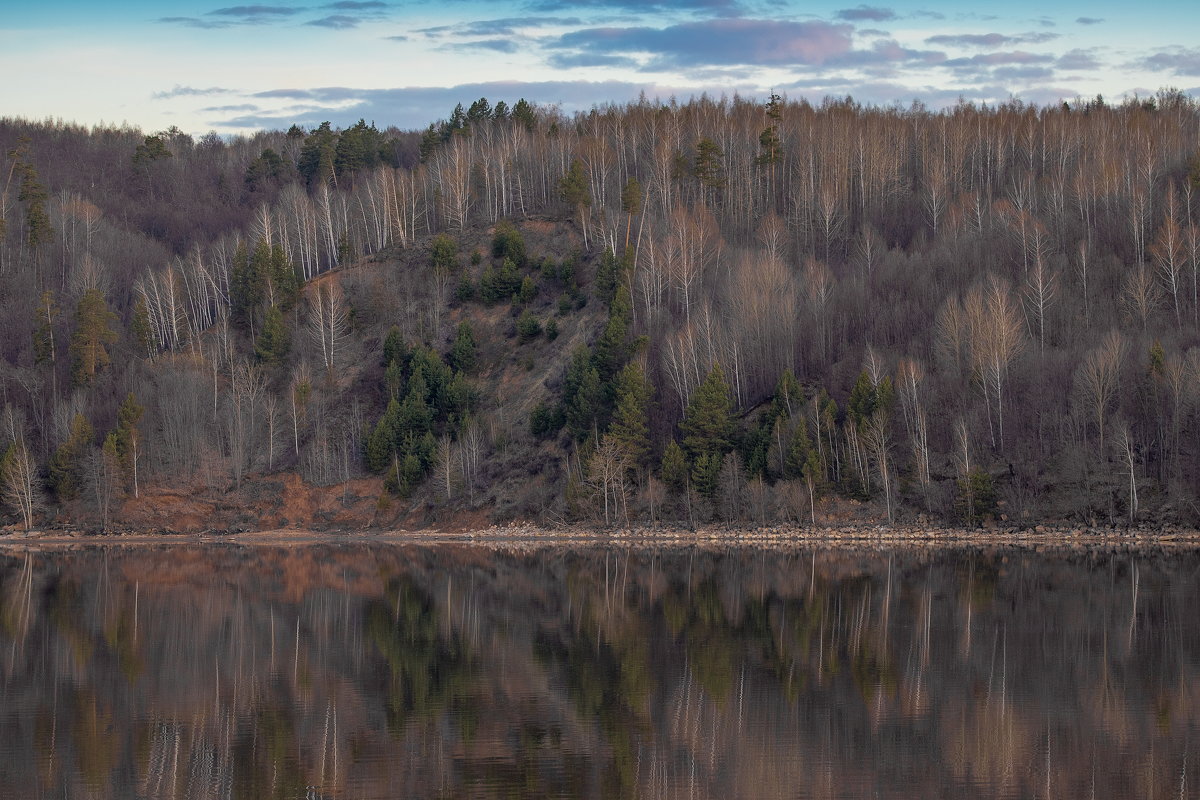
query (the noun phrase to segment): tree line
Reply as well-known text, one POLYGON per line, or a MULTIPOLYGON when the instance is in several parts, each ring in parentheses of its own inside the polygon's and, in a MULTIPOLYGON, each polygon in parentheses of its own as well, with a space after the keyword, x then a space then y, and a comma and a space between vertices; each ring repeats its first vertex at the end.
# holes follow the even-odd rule
POLYGON ((559 453, 562 512, 609 520, 659 517, 816 520, 824 496, 874 501, 889 519, 921 513, 972 524, 984 518, 1194 521, 1196 513, 1200 291, 1198 110, 1186 95, 1165 89, 1153 97, 1110 104, 1099 98, 1053 106, 868 107, 845 100, 698 98, 682 103, 640 100, 567 117, 556 109, 478 100, 421 133, 326 125, 233 139, 4 120, 0 260, 7 453, 5 475, 27 474, 25 496, 61 499, 47 472, 52 456, 74 438, 100 453, 127 394, 141 407, 146 477, 183 471, 216 485, 254 471, 299 468, 312 480, 336 483, 368 470, 391 471, 390 489, 408 495, 444 464, 459 463, 472 425, 474 463, 497 451, 494 418, 512 416, 478 381, 493 365, 462 362, 474 330, 450 322, 510 302, 518 342, 549 341, 591 300, 599 327, 572 351, 518 431, 526 447, 559 453), (524 231, 540 220, 571 225, 580 243, 533 258, 515 250, 524 231), (422 280, 384 276, 372 287, 344 267, 408 259, 422 280), (495 228, 492 252, 460 265, 458 247, 495 228), (76 415, 95 428, 88 437, 73 428, 76 415))

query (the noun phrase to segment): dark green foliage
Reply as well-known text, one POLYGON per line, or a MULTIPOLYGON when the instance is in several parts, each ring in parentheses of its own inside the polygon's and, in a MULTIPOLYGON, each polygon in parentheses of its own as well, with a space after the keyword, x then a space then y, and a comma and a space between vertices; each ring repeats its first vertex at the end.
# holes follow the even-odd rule
POLYGON ((553 319, 549 319, 545 326, 545 334, 548 341, 555 341, 559 334, 559 330, 557 321, 553 319))
POLYGON ((611 249, 606 249, 601 258, 596 275, 596 295, 607 305, 611 305, 615 299, 618 289, 627 285, 629 273, 632 269, 632 251, 627 252, 623 258, 618 259, 613 253, 611 249))
POLYGON ((309 133, 301 150, 297 164, 297 168, 300 174, 310 186, 317 183, 331 181, 335 175, 335 162, 337 147, 337 134, 333 132, 329 122, 325 121, 309 133))
POLYGON ((438 234, 433 240, 431 246, 431 264, 434 270, 449 274, 457 272, 459 266, 457 261, 458 251, 458 246, 454 238, 446 234, 438 234))
POLYGON ((699 494, 710 499, 715 497, 722 464, 722 456, 715 452, 704 452, 695 458, 691 472, 691 484, 699 494))
POLYGON ((403 368, 398 360, 392 360, 385 370, 384 377, 384 381, 387 392, 388 399, 399 399, 404 391, 404 372, 403 368))
MULTIPOLYGON (((455 430, 478 403, 477 393, 461 371, 455 372, 432 351, 422 345, 407 351, 398 330, 393 329, 385 340, 384 351, 391 359, 385 372, 385 385, 389 400, 386 409, 367 437, 364 449, 364 463, 369 470, 385 474, 385 485, 392 491, 406 496, 419 484, 433 464, 437 432, 455 430)), ((464 338, 471 336, 469 327, 459 327, 464 338)))
POLYGON ((565 203, 577 212, 585 208, 590 207, 592 200, 587 178, 582 162, 578 159, 574 159, 567 172, 560 181, 559 186, 560 195, 565 203))
POLYGON ((490 104, 486 97, 483 97, 473 102, 467 111, 466 118, 468 124, 474 124, 486 121, 492 118, 492 110, 490 104))
POLYGON ((620 444, 636 465, 644 466, 650 450, 649 425, 649 408, 653 393, 653 388, 647 379, 640 364, 633 362, 626 365, 618 377, 616 389, 616 407, 608 433, 609 437, 620 444))
POLYGON ((244 178, 244 182, 247 189, 250 193, 260 192, 269 187, 281 185, 293 173, 293 166, 288 158, 279 154, 271 148, 266 148, 247 168, 244 178))
POLYGON ((524 239, 519 230, 509 220, 501 220, 496 226, 492 244, 492 253, 494 258, 510 260, 516 268, 524 267, 526 263, 526 252, 524 239))
POLYGON ((522 278, 520 285, 514 295, 514 302, 520 305, 525 305, 531 302, 535 298, 538 293, 538 286, 529 275, 527 275, 522 278))
POLYGON ((355 125, 343 131, 337 136, 334 148, 334 168, 339 177, 375 166, 386 160, 387 144, 385 137, 373 124, 368 126, 362 118, 355 125))
POLYGON ((733 427, 732 414, 733 408, 730 389, 720 365, 715 365, 691 397, 680 427, 684 434, 683 444, 694 463, 701 455, 710 454, 715 456, 715 469, 719 471, 721 458, 732 446, 733 427))
POLYGON ((489 265, 484 271, 480 281, 479 292, 482 300, 490 304, 498 301, 512 298, 520 288, 522 279, 516 268, 516 263, 506 257, 502 262, 500 268, 496 269, 489 265))
POLYGON ((132 163, 136 169, 144 170, 150 167, 155 162, 174 157, 167 147, 162 135, 151 135, 145 137, 142 143, 138 145, 132 157, 132 163))
POLYGON ((148 357, 154 354, 154 343, 148 308, 141 296, 135 298, 129 333, 136 346, 136 354, 141 357, 148 357))
POLYGON ((16 167, 21 178, 17 197, 18 201, 25 205, 26 233, 26 243, 31 250, 36 250, 53 239, 54 233, 46 207, 48 196, 46 189, 40 182, 32 164, 27 161, 21 160, 20 153, 14 151, 13 156, 17 158, 16 167))
POLYGON ((265 311, 262 326, 255 344, 255 355, 259 362, 271 366, 279 365, 285 360, 290 347, 290 338, 279 306, 273 304, 265 311))
POLYGON ((49 485, 61 501, 70 500, 76 497, 83 485, 84 459, 94 440, 94 430, 86 418, 81 414, 76 414, 72 420, 68 439, 57 448, 49 463, 49 485))
POLYGON ((109 346, 116 342, 117 334, 113 327, 117 321, 117 316, 109 310, 106 300, 100 290, 95 288, 86 290, 78 303, 75 316, 75 331, 71 339, 72 374, 75 385, 80 386, 90 383, 98 373, 110 364, 109 346))
POLYGON ((143 416, 144 408, 138 404, 134 394, 130 391, 118 409, 117 427, 108 434, 113 439, 115 459, 120 467, 127 482, 132 482, 134 478, 135 463, 134 462, 139 446, 141 435, 137 426, 143 416))
POLYGON ((580 347, 573 352, 564 380, 563 407, 566 421, 569 431, 574 438, 581 441, 591 434, 597 426, 603 403, 602 387, 599 374, 592 364, 591 356, 586 347, 580 347))
POLYGON ((992 476, 981 469, 977 468, 956 481, 955 509, 960 520, 967 526, 974 526, 982 522, 985 517, 996 514, 997 504, 997 497, 992 476))
POLYGON ((455 338, 447 358, 447 363, 454 369, 461 372, 470 372, 475 365, 477 350, 477 343, 471 325, 465 321, 458 325, 455 338))
POLYGON ((540 335, 542 332, 542 327, 537 317, 528 311, 524 311, 518 319, 516 325, 516 330, 522 342, 528 342, 540 335))
POLYGON ((244 327, 249 326, 256 311, 264 306, 278 305, 282 311, 290 310, 299 298, 300 280, 281 245, 270 246, 261 238, 250 252, 240 243, 234 254, 230 282, 232 317, 234 322, 244 327))
POLYGON ((723 163, 723 154, 717 144, 711 138, 705 137, 699 140, 697 144, 693 168, 693 173, 702 187, 712 190, 721 189, 725 184, 725 173, 723 163))
POLYGON ((530 414, 530 431, 536 438, 547 438, 553 436, 565 425, 565 417, 560 404, 548 404, 543 402, 538 404, 530 414))
POLYGON ((596 343, 594 351, 594 362, 602 381, 609 382, 613 380, 630 355, 629 329, 632 318, 632 303, 628 291, 624 286, 620 286, 610 308, 610 315, 603 332, 596 343))
POLYGON ((513 107, 512 112, 512 116, 513 120, 525 126, 528 130, 532 131, 536 125, 536 115, 534 106, 521 97, 513 107))
POLYGON ((686 457, 678 442, 672 439, 665 448, 661 464, 661 478, 668 487, 677 492, 681 491, 688 485, 688 470, 686 457))
POLYGON ((790 479, 802 476, 806 467, 812 459, 816 458, 816 454, 808 435, 807 424, 804 418, 800 417, 788 443, 785 458, 785 469, 783 478, 790 479))
POLYGON ((382 364, 386 366, 396 362, 402 367, 406 367, 410 356, 410 351, 398 327, 393 325, 388 331, 383 342, 382 359, 382 364))
POLYGON ((476 290, 475 286, 468 275, 464 274, 460 279, 455 289, 455 298, 460 302, 467 302, 475 298, 476 290))

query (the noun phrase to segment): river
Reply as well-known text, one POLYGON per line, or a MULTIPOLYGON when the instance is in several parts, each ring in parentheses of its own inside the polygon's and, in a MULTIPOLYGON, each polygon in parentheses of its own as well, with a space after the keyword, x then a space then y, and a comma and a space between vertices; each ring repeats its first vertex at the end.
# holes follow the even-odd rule
POLYGON ((0 550, 0 797, 189 798, 602 797, 691 798, 883 798, 1200 797, 1200 549, 947 547, 669 546, 330 542, 295 545, 184 544, 0 550))

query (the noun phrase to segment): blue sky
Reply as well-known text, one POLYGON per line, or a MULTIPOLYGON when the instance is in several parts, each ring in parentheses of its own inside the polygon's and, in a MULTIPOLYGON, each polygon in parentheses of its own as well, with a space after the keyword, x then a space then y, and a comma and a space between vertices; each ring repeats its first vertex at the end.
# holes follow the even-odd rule
POLYGON ((571 112, 597 104, 632 101, 643 91, 651 97, 734 94, 764 98, 773 90, 791 98, 851 95, 863 103, 949 105, 961 98, 992 103, 1015 97, 1038 104, 1101 93, 1111 100, 1173 86, 1200 98, 1200 15, 1193 3, 1011 2, 973 6, 950 2, 854 4, 793 2, 789 0, 446 0, 414 2, 347 0, 308 3, 146 2, 109 3, 49 1, 6 9, 0 17, 0 68, 10 77, 0 98, 0 114, 37 119, 52 117, 86 124, 129 123, 150 132, 174 125, 190 133, 237 133, 331 120, 338 127, 365 120, 416 129, 481 96, 512 103, 521 97, 571 112))

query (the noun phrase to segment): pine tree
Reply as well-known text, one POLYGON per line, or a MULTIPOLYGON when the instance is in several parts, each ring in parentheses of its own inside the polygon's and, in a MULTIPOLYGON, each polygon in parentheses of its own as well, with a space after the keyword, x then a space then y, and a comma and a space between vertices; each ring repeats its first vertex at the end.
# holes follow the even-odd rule
POLYGON ((77 305, 75 319, 75 330, 71 343, 71 351, 73 359, 73 377, 76 385, 85 385, 91 382, 98 373, 111 362, 107 347, 116 341, 117 333, 112 327, 117 321, 116 315, 109 310, 104 297, 100 290, 94 288, 86 290, 77 305))
POLYGON ((273 304, 267 310, 264 316, 262 328, 255 345, 255 355, 260 362, 269 365, 276 365, 283 362, 290 347, 289 335, 279 306, 273 304))
POLYGON ((702 455, 714 455, 716 459, 716 469, 719 470, 721 456, 731 448, 733 432, 732 413, 733 409, 730 389, 721 366, 715 364, 689 401, 681 427, 684 434, 683 445, 694 462, 702 455))
POLYGON ((130 391, 118 409, 117 426, 109 435, 114 437, 114 442, 116 459, 128 483, 132 487, 135 497, 139 495, 137 466, 139 457, 140 432, 137 426, 144 412, 144 408, 138 404, 135 395, 130 391))
POLYGON ((70 500, 76 498, 82 485, 84 458, 94 439, 94 430, 86 418, 81 414, 76 414, 72 420, 68 439, 55 451, 49 463, 49 485, 61 501, 70 500))
POLYGON ((678 442, 672 439, 665 449, 661 465, 661 477, 664 483, 673 490, 679 492, 683 491, 687 485, 688 479, 688 469, 685 454, 678 442))
POLYGON ((620 373, 617 384, 617 401, 613 419, 607 435, 622 447, 634 465, 642 467, 649 452, 648 410, 653 390, 640 364, 631 361, 620 373))
POLYGON ((472 327, 465 321, 459 324, 454 341, 447 359, 448 363, 456 370, 463 372, 469 372, 474 368, 476 357, 477 345, 472 327))

